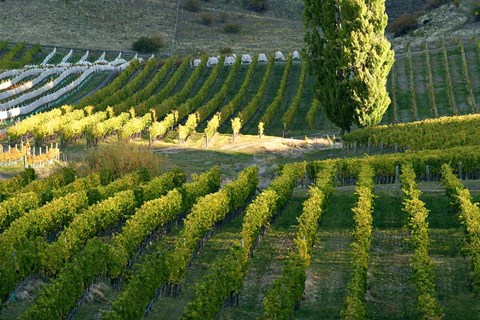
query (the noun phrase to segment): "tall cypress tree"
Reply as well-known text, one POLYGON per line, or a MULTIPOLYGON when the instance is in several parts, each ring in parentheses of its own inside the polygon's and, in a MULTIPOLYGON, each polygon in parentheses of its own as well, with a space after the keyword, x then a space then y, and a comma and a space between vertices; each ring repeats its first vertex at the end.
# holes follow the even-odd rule
POLYGON ((372 126, 379 123, 390 102, 386 88, 387 76, 394 62, 394 54, 389 43, 384 36, 384 32, 387 22, 387 16, 385 12, 385 0, 305 0, 305 21, 306 33, 305 37, 306 53, 310 63, 310 69, 316 79, 315 92, 328 118, 344 131, 349 131, 353 123, 360 127, 372 126))

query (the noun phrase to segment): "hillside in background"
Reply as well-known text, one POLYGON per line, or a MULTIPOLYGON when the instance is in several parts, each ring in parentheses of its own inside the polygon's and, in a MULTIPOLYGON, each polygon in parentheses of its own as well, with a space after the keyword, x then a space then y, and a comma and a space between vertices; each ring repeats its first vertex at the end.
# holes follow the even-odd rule
MULTIPOLYGON (((64 0, 5 0, 0 2, 0 39, 15 42, 39 43, 45 45, 73 48, 83 48, 128 51, 135 40, 144 35, 161 34, 167 45, 161 54, 167 55, 173 52, 182 54, 202 51, 217 52, 219 48, 230 47, 235 52, 255 52, 277 50, 289 50, 302 49, 303 43, 302 0, 270 0, 270 7, 266 12, 260 13, 245 9, 241 0, 213 0, 207 1, 195 0, 200 6, 199 12, 192 12, 187 8, 189 1, 183 0, 105 0, 101 1, 93 0, 71 1, 65 4, 64 0), (238 24, 241 28, 238 34, 229 34, 224 31, 226 24, 238 24), (203 23, 204 16, 208 17, 210 25, 203 23)), ((423 4, 424 0, 387 0, 387 10, 390 20, 405 12, 417 11, 423 4)))

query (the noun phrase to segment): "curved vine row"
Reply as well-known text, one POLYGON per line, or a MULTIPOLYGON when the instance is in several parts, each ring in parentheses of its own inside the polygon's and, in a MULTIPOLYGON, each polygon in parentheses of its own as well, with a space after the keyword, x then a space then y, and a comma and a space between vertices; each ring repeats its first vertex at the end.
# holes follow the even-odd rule
POLYGON ((299 163, 285 166, 280 176, 273 181, 270 186, 257 196, 246 208, 240 236, 241 241, 233 245, 227 254, 214 261, 207 275, 200 280, 196 287, 195 299, 189 303, 184 310, 182 319, 213 319, 219 311, 225 300, 238 293, 242 285, 244 277, 249 267, 249 258, 255 247, 255 242, 261 232, 266 226, 275 213, 283 207, 290 197, 296 184, 298 178, 305 174, 305 163, 299 163))
MULTIPOLYGON (((120 238, 115 237, 110 241, 96 237, 88 241, 84 249, 74 257, 72 261, 65 266, 57 277, 41 292, 39 298, 18 319, 55 319, 64 317, 76 305, 76 300, 80 295, 92 282, 96 276, 110 274, 111 276, 118 275, 120 271, 125 269, 131 256, 123 245, 131 241, 129 249, 136 243, 137 247, 143 239, 139 234, 148 234, 137 229, 141 227, 152 231, 181 214, 182 210, 191 206, 197 197, 207 194, 218 188, 220 181, 220 172, 218 168, 213 168, 207 172, 195 178, 193 183, 187 185, 180 191, 174 190, 165 196, 145 203, 136 213, 141 213, 141 219, 136 221, 142 223, 127 223, 121 233, 126 230, 131 230, 120 238)), ((136 220, 136 214, 131 217, 136 220)))
POLYGON ((281 275, 273 284, 267 292, 263 301, 263 312, 260 319, 285 320, 290 319, 293 310, 299 302, 304 291, 306 278, 306 272, 311 260, 311 251, 317 235, 318 226, 325 203, 327 202, 333 190, 333 166, 327 166, 325 169, 318 173, 315 186, 310 188, 310 197, 304 202, 302 215, 298 219, 298 230, 294 240, 295 246, 295 251, 289 256, 282 269, 281 275))
POLYGON ((274 65, 274 59, 270 58, 266 70, 259 88, 255 95, 251 99, 247 105, 243 107, 241 111, 238 114, 242 121, 242 123, 247 123, 253 116, 257 110, 260 103, 266 91, 269 81, 274 65))
POLYGON ((301 68, 301 72, 297 90, 295 95, 291 104, 287 110, 282 117, 282 121, 287 129, 290 128, 296 115, 297 115, 299 106, 301 102, 304 89, 304 85, 307 71, 307 62, 303 62, 301 68))
POLYGON ((261 117, 260 122, 263 122, 268 127, 279 109, 284 96, 285 90, 290 72, 291 67, 293 59, 291 55, 290 55, 287 60, 285 68, 278 88, 275 97, 271 103, 267 107, 265 111, 261 117))
POLYGON ((127 68, 120 73, 111 83, 102 88, 91 95, 84 98, 79 101, 76 106, 78 108, 83 108, 90 105, 93 106, 100 104, 105 98, 105 97, 109 97, 115 94, 115 92, 125 85, 135 73, 141 66, 139 60, 133 60, 127 67, 127 68))

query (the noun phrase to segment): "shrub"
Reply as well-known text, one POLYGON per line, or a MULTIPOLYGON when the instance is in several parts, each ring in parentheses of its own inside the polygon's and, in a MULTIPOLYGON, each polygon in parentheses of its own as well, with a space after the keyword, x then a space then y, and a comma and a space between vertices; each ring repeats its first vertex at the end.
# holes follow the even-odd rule
POLYGON ((223 47, 219 48, 219 53, 222 55, 230 55, 234 52, 233 51, 231 47, 223 47))
POLYGON ((260 12, 265 11, 267 10, 269 5, 268 0, 244 0, 244 6, 249 9, 260 12))
POLYGON ((159 173, 164 164, 164 159, 155 154, 146 148, 121 142, 106 145, 102 145, 90 150, 84 158, 84 162, 88 171, 100 172, 102 176, 108 177, 107 179, 117 178, 127 173, 143 168, 147 169, 151 174, 155 175, 159 173))
POLYGON ((156 36, 149 37, 143 36, 141 37, 133 43, 132 48, 133 50, 144 53, 150 53, 158 51, 161 48, 165 46, 165 44, 163 38, 159 35, 154 35, 156 36))
POLYGON ((202 23, 207 26, 211 26, 213 24, 214 20, 214 16, 212 14, 208 13, 204 13, 203 15, 202 13, 201 19, 202 23))
POLYGON ((418 14, 416 13, 405 13, 400 16, 389 24, 386 29, 388 32, 393 33, 395 37, 401 36, 406 34, 410 31, 411 31, 415 30, 418 26, 417 17, 418 19, 418 14))
POLYGON ((201 10, 201 3, 197 0, 186 0, 185 3, 185 8, 189 11, 193 12, 197 12, 201 10))
POLYGON ((229 23, 225 25, 224 30, 227 33, 234 34, 238 34, 242 28, 240 24, 236 23, 229 23))

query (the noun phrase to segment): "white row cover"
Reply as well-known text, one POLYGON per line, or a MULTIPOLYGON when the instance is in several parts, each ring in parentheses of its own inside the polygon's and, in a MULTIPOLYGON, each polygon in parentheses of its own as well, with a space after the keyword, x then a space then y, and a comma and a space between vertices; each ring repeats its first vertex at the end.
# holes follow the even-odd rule
POLYGON ((18 116, 23 114, 27 114, 33 111, 39 107, 48 103, 53 102, 62 96, 75 88, 88 78, 87 77, 93 73, 98 72, 106 71, 123 70, 127 67, 129 62, 118 67, 114 67, 110 65, 95 65, 88 69, 84 71, 82 75, 73 82, 48 95, 44 96, 29 104, 21 107, 18 106, 14 108, 7 110, 0 111, 0 120, 3 120, 18 116))
POLYGON ((80 58, 79 63, 86 61, 89 55, 89 51, 85 51, 87 52, 80 58))
POLYGON ((229 56, 225 58, 224 65, 231 65, 235 64, 236 58, 236 57, 232 55, 233 56, 229 56))
POLYGON ((36 68, 32 69, 28 69, 24 71, 20 70, 14 70, 19 72, 15 74, 18 74, 14 78, 4 82, 0 84, 0 90, 4 90, 19 82, 25 78, 28 77, 33 76, 33 75, 42 73, 45 69, 39 68, 36 68))
POLYGON ((242 64, 251 64, 252 62, 252 57, 248 54, 242 54, 242 58, 241 60, 242 64))
POLYGON ((54 48, 52 52, 46 56, 44 60, 40 65, 43 67, 45 67, 49 61, 53 58, 54 55, 55 57, 56 52, 56 48, 54 48))
POLYGON ((258 57, 258 62, 268 62, 268 60, 265 54, 264 53, 260 53, 258 57))
POLYGON ((68 54, 64 56, 65 57, 61 60, 60 64, 64 64, 68 62, 70 59, 73 53, 73 50, 71 49, 68 54))
POLYGON ((104 51, 101 56, 94 62, 97 63, 108 63, 107 59, 106 61, 105 58, 106 54, 104 51))
POLYGON ((275 54, 275 60, 280 60, 284 61, 286 60, 284 54, 280 51, 276 51, 275 54))
POLYGON ((121 58, 116 58, 115 60, 110 62, 109 64, 113 66, 121 65, 127 62, 125 59, 121 58))
MULTIPOLYGON (((0 83, 0 90, 4 90, 18 83, 24 79, 33 75, 43 73, 41 72, 46 72, 52 68, 62 68, 62 72, 63 71, 70 67, 79 66, 90 67, 95 64, 86 60, 89 54, 89 51, 86 52, 77 63, 73 64, 66 62, 71 57, 72 49, 63 59, 61 63, 57 65, 46 64, 40 67, 36 65, 27 65, 22 69, 14 69, 6 71, 0 74, 0 80, 4 78, 10 78, 10 80, 6 80, 0 83)), ((116 59, 110 62, 103 59, 101 60, 102 64, 109 64, 113 66, 121 65, 127 63, 127 61, 121 58, 122 53, 120 52, 116 59)), ((16 94, 26 90, 20 90, 13 94, 16 94)), ((25 84, 28 90, 30 87, 28 83, 25 84)), ((39 81, 33 83, 33 85, 37 84, 39 81)), ((0 100, 3 99, 0 94, 0 100)), ((52 74, 51 72, 46 74, 52 74)), ((60 73, 58 72, 52 72, 55 73, 60 73)))
POLYGON ((21 73, 22 71, 22 69, 10 69, 12 70, 8 70, 0 74, 0 80, 2 79, 9 78, 13 77, 21 73))
POLYGON ((10 108, 14 107, 26 101, 36 97, 42 94, 58 85, 59 83, 72 74, 85 72, 88 69, 85 67, 78 66, 74 67, 68 69, 63 72, 54 80, 35 90, 25 93, 18 97, 3 103, 0 103, 0 110, 6 110, 10 108))
MULTIPOLYGON (((233 65, 236 60, 236 54, 231 54, 233 55, 225 57, 224 65, 233 65)), ((253 61, 251 55, 247 54, 242 54, 242 64, 249 64, 253 61)), ((218 57, 210 57, 207 62, 207 66, 212 66, 217 65, 219 61, 218 57)), ((285 56, 280 50, 275 53, 275 60, 285 61, 286 60, 285 56)), ((265 53, 260 53, 258 56, 258 62, 268 62, 268 59, 265 53)), ((292 52, 292 59, 300 59, 300 53, 296 50, 292 52)), ((194 59, 192 66, 196 67, 201 63, 201 59, 194 59)))
POLYGON ((207 67, 210 67, 215 65, 219 63, 219 61, 218 57, 210 57, 207 62, 207 67))
POLYGON ((196 67, 200 65, 201 63, 201 59, 197 59, 199 58, 193 60, 193 67, 196 67))
POLYGON ((11 80, 12 84, 19 82, 18 78, 24 78, 36 74, 41 74, 32 80, 28 81, 20 86, 14 88, 0 93, 0 100, 2 100, 27 90, 33 87, 51 75, 56 74, 60 74, 67 69, 64 67, 55 67, 57 68, 45 69, 30 69, 24 72, 15 78, 11 80))

